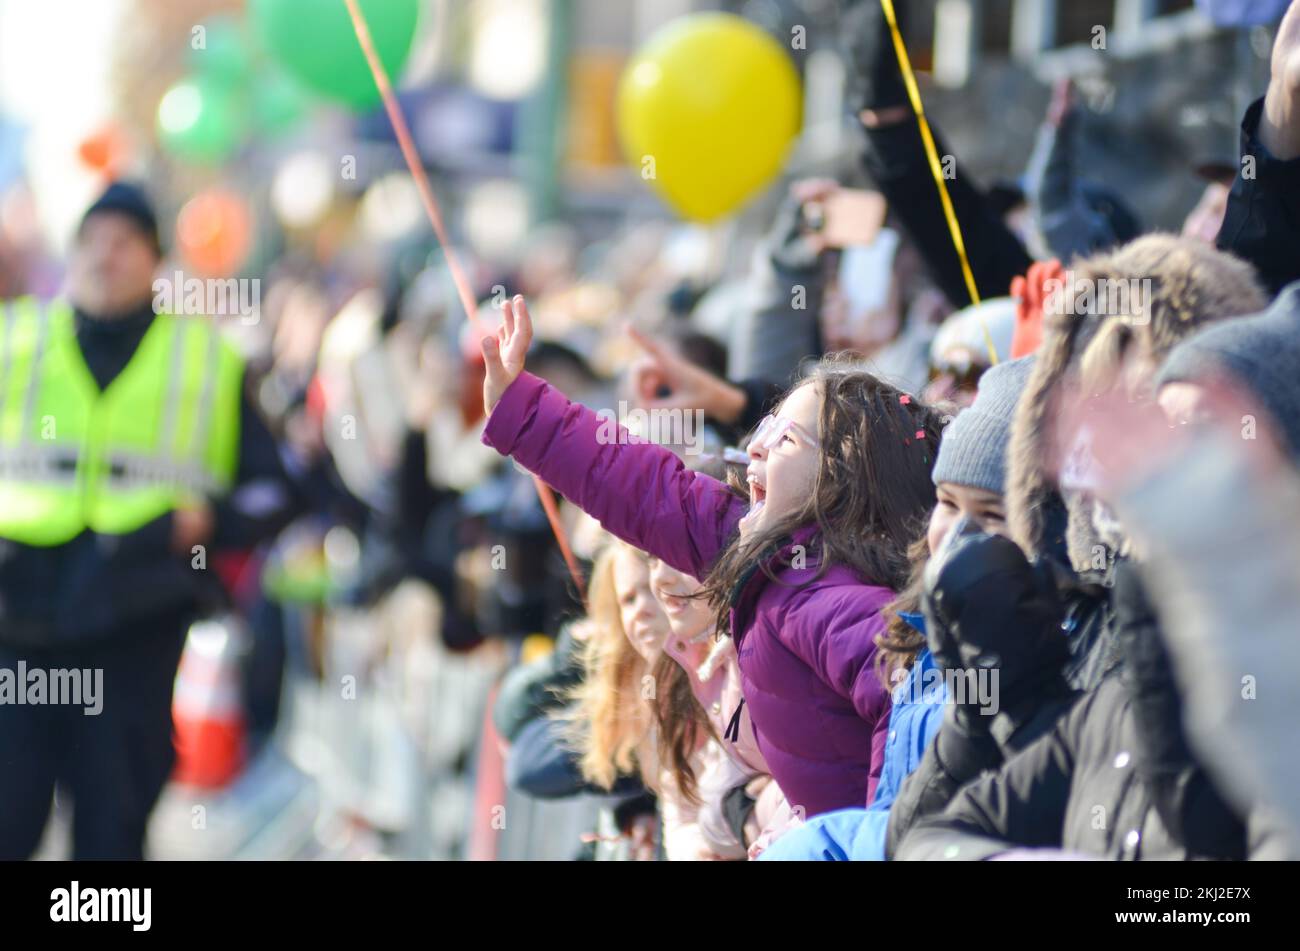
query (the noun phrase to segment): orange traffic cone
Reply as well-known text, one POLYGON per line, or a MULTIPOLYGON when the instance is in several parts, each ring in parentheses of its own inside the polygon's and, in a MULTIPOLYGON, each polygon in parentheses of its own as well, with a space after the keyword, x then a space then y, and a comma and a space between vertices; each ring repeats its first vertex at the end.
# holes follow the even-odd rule
POLYGON ((238 622, 227 618, 195 623, 190 629, 179 667, 173 698, 174 742, 178 758, 173 779, 182 784, 211 789, 225 786, 242 770, 246 755, 246 720, 241 700, 239 659, 242 643, 238 622))

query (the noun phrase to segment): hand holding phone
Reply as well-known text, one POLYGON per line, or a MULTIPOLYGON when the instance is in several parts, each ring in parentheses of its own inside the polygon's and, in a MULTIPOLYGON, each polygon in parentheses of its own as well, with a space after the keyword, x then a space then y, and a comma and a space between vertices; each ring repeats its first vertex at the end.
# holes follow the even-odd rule
POLYGON ((807 203, 804 207, 805 220, 811 230, 816 231, 828 248, 868 247, 875 241, 884 225, 888 207, 884 196, 877 192, 862 190, 837 188, 807 203))

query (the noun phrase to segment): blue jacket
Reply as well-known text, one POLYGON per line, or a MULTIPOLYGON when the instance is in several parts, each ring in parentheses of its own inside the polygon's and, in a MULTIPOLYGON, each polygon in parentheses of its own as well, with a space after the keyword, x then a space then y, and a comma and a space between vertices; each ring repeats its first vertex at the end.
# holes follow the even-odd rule
MULTIPOLYGON (((844 809, 816 816, 781 836, 761 855, 760 860, 783 861, 883 861, 889 811, 903 781, 919 764, 925 751, 939 730, 947 695, 940 671, 928 650, 923 650, 912 667, 907 680, 895 690, 884 756, 883 769, 874 798, 868 808, 844 809)), ((904 619, 920 630, 924 620, 918 615, 903 615, 904 619)))

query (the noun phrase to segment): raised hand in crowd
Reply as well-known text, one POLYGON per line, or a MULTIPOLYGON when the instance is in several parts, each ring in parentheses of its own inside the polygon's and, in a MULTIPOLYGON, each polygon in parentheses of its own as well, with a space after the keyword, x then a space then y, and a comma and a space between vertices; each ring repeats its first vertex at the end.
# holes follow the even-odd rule
POLYGON ((1300 0, 1291 4, 1280 26, 1274 46, 1271 63, 1271 77, 1259 130, 1260 141, 1276 159, 1287 160, 1300 156, 1300 0))
POLYGON ((533 326, 524 297, 517 295, 502 304, 503 323, 494 336, 485 337, 482 342, 482 350, 486 363, 486 375, 484 381, 484 401, 485 411, 490 414, 505 392, 524 370, 526 356, 533 337, 533 326))

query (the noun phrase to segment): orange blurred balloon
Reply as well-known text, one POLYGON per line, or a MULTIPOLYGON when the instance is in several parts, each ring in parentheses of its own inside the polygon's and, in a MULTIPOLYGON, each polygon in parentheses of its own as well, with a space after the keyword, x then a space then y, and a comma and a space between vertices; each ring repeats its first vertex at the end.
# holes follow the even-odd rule
POLYGON ((253 219, 248 204, 241 196, 228 191, 213 189, 199 194, 184 205, 178 216, 176 233, 177 245, 185 261, 207 277, 224 277, 233 274, 245 261, 251 249, 253 219))
POLYGON ((78 147, 78 156, 85 166, 108 179, 116 178, 126 163, 129 147, 125 134, 116 123, 110 123, 83 139, 78 147))

